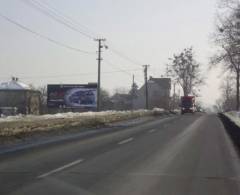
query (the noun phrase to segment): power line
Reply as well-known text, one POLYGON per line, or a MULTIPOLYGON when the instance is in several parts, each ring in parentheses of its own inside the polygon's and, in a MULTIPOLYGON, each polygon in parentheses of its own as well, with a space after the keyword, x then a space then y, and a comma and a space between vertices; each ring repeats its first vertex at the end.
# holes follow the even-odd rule
MULTIPOLYGON (((45 2, 45 3, 35 0, 22 0, 26 3, 49 17, 50 17, 56 21, 70 28, 75 31, 76 31, 84 35, 89 38, 93 39, 94 38, 90 35, 84 32, 78 30, 73 24, 74 23, 79 25, 79 24, 79 23, 73 20, 73 19, 57 9, 57 8, 45 2), (64 19, 64 21, 61 20, 64 19), (69 23, 70 20, 70 25, 69 23), (30 1, 32 2, 29 2, 30 1)), ((112 44, 110 48, 109 48, 111 52, 125 60, 137 66, 140 66, 140 64, 143 64, 133 59, 114 48, 113 49, 112 44)), ((80 25, 87 29, 90 30, 85 26, 80 24, 80 25)), ((95 34, 97 33, 92 33, 95 34)))
MULTIPOLYGON (((62 12, 61 12, 55 8, 54 8, 48 4, 45 3, 45 4, 36 0, 30 0, 31 2, 27 1, 29 0, 25 0, 23 1, 28 3, 28 4, 36 9, 37 9, 44 14, 50 17, 56 21, 61 23, 62 24, 63 24, 75 31, 79 32, 79 30, 72 26, 71 26, 60 19, 56 17, 63 17, 66 21, 66 17, 67 19, 72 21, 72 19, 71 18, 67 16, 62 14, 62 12), (53 9, 56 13, 52 12, 51 9, 53 9), (36 2, 35 3, 35 4, 32 3, 36 2), (45 9, 46 7, 47 9, 47 10, 45 9), (57 15, 55 14, 57 13, 57 15)), ((124 54, 116 49, 114 49, 111 45, 110 50, 111 51, 122 58, 138 66, 140 66, 141 63, 140 63, 124 54)), ((84 34, 84 35, 90 38, 94 38, 89 35, 82 32, 79 33, 84 34)))
MULTIPOLYGON (((85 25, 84 25, 78 21, 67 15, 61 11, 56 8, 56 7, 51 4, 45 2, 45 3, 41 1, 42 5, 43 4, 50 9, 54 10, 56 13, 65 19, 70 21, 71 23, 76 25, 82 28, 83 28, 92 34, 93 34, 95 35, 91 37, 101 37, 100 35, 94 32, 85 25)), ((38 2, 40 3, 39 0, 38 2)), ((36 1, 38 0, 34 0, 36 1)))
MULTIPOLYGON (((97 75, 97 73, 95 72, 90 72, 86 73, 73 74, 59 75, 41 75, 29 76, 25 76, 21 77, 20 75, 20 79, 34 79, 34 78, 38 79, 53 78, 58 78, 71 77, 86 76, 93 75, 97 75)), ((123 72, 119 70, 116 71, 110 71, 102 72, 102 74, 110 74, 123 72)), ((134 71, 137 69, 127 69, 129 70, 124 70, 127 71, 134 71)), ((4 78, 10 78, 5 76, 4 77, 0 77, 1 79, 4 78)))
POLYGON ((53 11, 49 7, 38 1, 30 0, 32 1, 24 0, 22 1, 30 6, 39 11, 43 14, 51 18, 57 22, 71 29, 72 30, 81 34, 88 38, 93 39, 95 38, 93 37, 87 33, 84 32, 79 30, 78 28, 74 27, 74 25, 70 23, 69 22, 66 18, 65 16, 60 15, 57 13, 53 11))
POLYGON ((119 51, 111 45, 109 48, 110 51, 116 55, 117 55, 123 59, 139 67, 142 63, 139 62, 135 60, 130 57, 129 57, 125 54, 120 51, 119 51))
POLYGON ((62 47, 72 50, 83 53, 88 54, 95 54, 95 52, 91 52, 83 50, 73 47, 61 42, 55 40, 49 37, 34 31, 31 29, 15 21, 4 15, 0 13, 0 17, 1 17, 7 21, 17 26, 22 29, 31 33, 39 37, 55 44, 62 47))
MULTIPOLYGON (((75 23, 77 22, 73 22, 73 19, 65 15, 60 11, 46 3, 40 2, 36 0, 22 0, 26 3, 39 11, 45 15, 66 26, 72 29, 73 30, 78 32, 89 38, 93 38, 92 36, 84 32, 78 30, 71 22, 75 23)), ((59 45, 63 47, 67 47, 68 49, 72 49, 78 51, 91 54, 96 53, 94 52, 89 52, 78 49, 59 42, 52 39, 34 31, 14 21, 7 17, 2 15, 3 18, 16 25, 40 37, 59 45)), ((113 53, 139 67, 140 63, 127 56, 121 52, 113 48, 110 49, 113 53)), ((131 75, 128 71, 120 69, 117 69, 121 72, 131 75)), ((108 64, 114 65, 113 64, 108 61, 108 64)))
POLYGON ((124 70, 120 68, 119 68, 114 64, 110 62, 110 61, 105 59, 106 64, 107 64, 116 69, 119 70, 119 71, 129 75, 131 76, 133 75, 126 70, 124 70))
MULTIPOLYGON (((129 70, 125 70, 120 68, 113 63, 106 59, 105 60, 104 59, 105 63, 109 65, 113 68, 119 71, 120 72, 124 73, 132 77, 132 73, 131 75, 130 71, 134 71, 134 72, 138 71, 142 71, 142 69, 137 69, 129 70)), ((140 82, 139 80, 138 82, 140 82)))
POLYGON ((109 48, 111 52, 115 53, 115 54, 124 59, 134 64, 135 65, 140 66, 139 63, 138 63, 135 61, 131 59, 125 55, 118 51, 114 49, 109 48))

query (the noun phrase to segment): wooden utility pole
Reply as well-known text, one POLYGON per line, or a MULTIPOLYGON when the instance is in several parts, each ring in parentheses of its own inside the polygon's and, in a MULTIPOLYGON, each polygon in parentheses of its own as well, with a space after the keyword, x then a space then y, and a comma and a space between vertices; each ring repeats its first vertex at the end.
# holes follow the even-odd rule
POLYGON ((133 106, 134 102, 134 94, 135 96, 134 92, 135 78, 134 74, 133 73, 132 82, 132 87, 131 91, 132 89, 131 99, 131 103, 132 111, 134 108, 134 104, 133 106))
POLYGON ((100 111, 101 109, 101 62, 102 60, 101 55, 102 49, 103 47, 102 42, 106 41, 106 39, 100 38, 101 39, 96 39, 94 40, 98 42, 98 59, 97 57, 98 65, 98 80, 97 84, 98 82, 97 89, 97 111, 100 111))
POLYGON ((145 101, 146 99, 145 105, 145 109, 149 109, 149 103, 148 98, 149 100, 148 93, 148 67, 151 65, 143 65, 144 69, 144 73, 145 85, 145 101))

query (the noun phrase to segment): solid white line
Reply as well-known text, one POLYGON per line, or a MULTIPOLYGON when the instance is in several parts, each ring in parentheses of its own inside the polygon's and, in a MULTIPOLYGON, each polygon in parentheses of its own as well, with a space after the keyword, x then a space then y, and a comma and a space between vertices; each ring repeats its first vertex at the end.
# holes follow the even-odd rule
POLYGON ((58 168, 43 174, 37 177, 37 178, 41 179, 39 178, 43 178, 53 174, 61 171, 68 168, 78 164, 82 162, 83 160, 84 159, 80 159, 75 161, 74 161, 70 163, 58 168))
POLYGON ((152 129, 147 132, 152 133, 156 131, 156 129, 152 129))
POLYGON ((120 145, 130 142, 134 139, 133 138, 129 138, 127 139, 122 141, 118 143, 120 145))

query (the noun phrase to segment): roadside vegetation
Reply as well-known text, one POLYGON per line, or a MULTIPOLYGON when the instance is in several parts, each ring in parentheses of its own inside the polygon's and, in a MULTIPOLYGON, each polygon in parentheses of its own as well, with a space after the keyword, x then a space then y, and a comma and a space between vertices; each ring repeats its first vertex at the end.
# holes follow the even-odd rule
POLYGON ((170 113, 162 109, 156 108, 152 110, 121 111, 113 111, 97 112, 75 113, 61 113, 50 115, 32 116, 34 115, 20 116, 14 116, 0 119, 0 138, 9 137, 13 136, 21 138, 23 136, 30 135, 37 132, 63 131, 67 131, 71 129, 76 129, 92 127, 102 127, 114 122, 115 122, 142 117, 153 116, 157 116, 170 113))
POLYGON ((214 44, 217 48, 216 54, 212 57, 211 62, 212 67, 219 66, 223 69, 222 80, 224 80, 221 87, 222 93, 221 98, 217 100, 216 105, 216 110, 221 111, 235 110, 239 110, 240 106, 239 94, 240 78, 240 16, 240 2, 237 0, 221 0, 219 4, 218 11, 216 19, 216 25, 215 32, 213 35, 213 40, 214 44))
POLYGON ((239 114, 240 113, 236 112, 231 111, 233 112, 221 113, 220 112, 219 116, 228 134, 232 140, 237 150, 239 155, 240 155, 240 121, 239 114))
POLYGON ((191 94, 198 95, 198 90, 197 92, 198 87, 204 83, 204 79, 201 72, 201 65, 196 61, 194 52, 192 47, 188 48, 185 48, 182 52, 178 54, 174 54, 172 58, 169 58, 169 63, 167 64, 167 68, 166 72, 168 76, 170 76, 173 80, 173 82, 175 82, 181 86, 184 96, 187 96, 191 94))

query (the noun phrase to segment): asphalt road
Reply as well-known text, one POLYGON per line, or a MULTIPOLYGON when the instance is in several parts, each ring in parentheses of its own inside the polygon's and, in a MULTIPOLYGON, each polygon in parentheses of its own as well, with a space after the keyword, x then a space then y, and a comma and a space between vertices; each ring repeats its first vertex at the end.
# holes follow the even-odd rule
POLYGON ((179 116, 167 119, 157 120, 119 131, 102 134, 83 139, 66 142, 59 144, 35 148, 24 151, 6 154, 0 156, 0 194, 33 195, 57 194, 112 195, 156 195, 240 195, 240 162, 237 153, 220 120, 215 115, 191 114, 189 115, 179 116))

